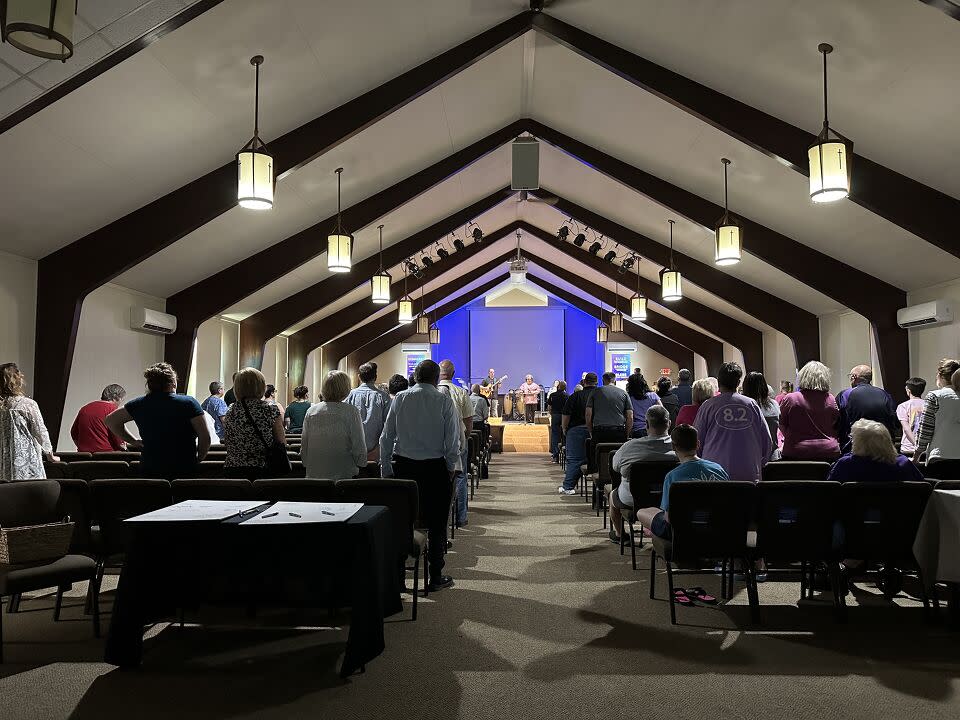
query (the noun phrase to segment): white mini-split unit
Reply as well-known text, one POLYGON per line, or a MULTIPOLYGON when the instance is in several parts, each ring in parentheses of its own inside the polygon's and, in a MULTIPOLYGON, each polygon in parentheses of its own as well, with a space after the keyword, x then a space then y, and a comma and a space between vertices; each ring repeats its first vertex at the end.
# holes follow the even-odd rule
POLYGON ((953 321, 952 303, 942 299, 903 308, 897 311, 897 323, 902 328, 909 328, 922 327, 945 324, 953 321))
POLYGON ((134 330, 154 334, 168 335, 175 332, 177 328, 177 320, 175 316, 147 308, 141 307, 131 307, 130 327, 134 330))

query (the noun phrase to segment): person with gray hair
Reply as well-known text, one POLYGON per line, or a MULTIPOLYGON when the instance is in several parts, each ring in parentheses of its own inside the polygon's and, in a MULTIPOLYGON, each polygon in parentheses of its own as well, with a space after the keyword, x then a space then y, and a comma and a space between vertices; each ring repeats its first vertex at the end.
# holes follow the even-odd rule
POLYGON ((126 450, 126 445, 120 437, 108 430, 104 422, 105 418, 123 404, 126 393, 124 388, 118 384, 109 384, 103 389, 100 401, 93 401, 80 408, 71 429, 71 436, 79 452, 105 452, 126 450))
POLYGON ((335 370, 328 373, 322 384, 321 390, 324 400, 309 407, 302 422, 301 454, 307 477, 316 478, 343 479, 357 477, 360 467, 365 467, 368 460, 368 449, 360 412, 355 405, 345 402, 350 392, 350 379, 346 372, 335 370))
POLYGON ((461 433, 460 458, 460 463, 455 481, 457 497, 456 526, 461 527, 467 525, 468 501, 467 476, 468 462, 468 436, 472 432, 474 411, 473 404, 465 390, 452 382, 455 374, 455 367, 452 361, 448 359, 444 359, 439 363, 440 377, 438 388, 441 392, 449 395, 454 402, 462 421, 463 429, 461 433))
POLYGON ((852 425, 859 419, 875 420, 887 427, 891 434, 895 433, 900 427, 896 414, 896 406, 890 394, 882 388, 872 385, 873 374, 870 365, 858 365, 851 369, 849 375, 850 387, 839 393, 836 399, 840 413, 839 440, 841 450, 847 450, 852 425))
POLYGON ((783 460, 812 460, 833 462, 840 454, 838 435, 840 413, 835 398, 830 392, 831 373, 828 367, 817 361, 810 361, 801 368, 797 376, 798 389, 783 396, 780 401, 779 429, 784 438, 781 454, 783 460))
POLYGON ((391 402, 390 394, 377 387, 377 364, 373 362, 368 362, 361 365, 358 370, 360 384, 350 392, 346 399, 347 403, 357 408, 361 417, 367 449, 367 461, 379 461, 379 441, 391 402))
POLYGON ((432 360, 422 360, 415 369, 416 384, 396 396, 391 404, 380 442, 381 476, 416 480, 419 490, 420 516, 428 531, 430 591, 451 586, 453 579, 442 574, 447 540, 447 521, 453 489, 453 482, 460 465, 460 445, 463 425, 462 414, 451 397, 441 392, 437 387, 441 372, 440 366, 432 360))
POLYGON ((220 442, 223 442, 225 431, 223 421, 229 409, 227 404, 223 398, 224 392, 224 386, 222 382, 218 381, 212 381, 209 385, 209 397, 200 405, 204 412, 212 418, 214 431, 220 442))
POLYGON ((851 429, 851 451, 840 458, 832 467, 827 479, 841 483, 864 481, 876 482, 895 481, 920 481, 925 480, 919 469, 905 456, 897 452, 893 444, 889 430, 880 422, 861 419, 854 423, 851 429))

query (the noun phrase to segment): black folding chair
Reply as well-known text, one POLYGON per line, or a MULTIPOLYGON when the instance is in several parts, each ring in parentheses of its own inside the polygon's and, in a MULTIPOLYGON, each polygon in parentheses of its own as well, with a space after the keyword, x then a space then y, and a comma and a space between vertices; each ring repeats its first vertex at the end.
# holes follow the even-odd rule
POLYGON ((192 499, 203 500, 247 500, 253 498, 253 485, 249 480, 243 479, 211 478, 186 478, 172 480, 172 499, 174 503, 192 499))
POLYGON ((922 472, 925 478, 941 480, 956 480, 960 479, 960 459, 944 459, 926 463, 922 468, 922 472))
POLYGON ((129 463, 123 461, 101 460, 91 460, 87 461, 76 461, 69 463, 70 477, 83 479, 89 482, 100 479, 128 478, 132 475, 129 463))
POLYGON ((801 480, 818 481, 826 480, 831 467, 831 463, 819 461, 794 461, 780 460, 768 463, 763 467, 762 478, 763 482, 776 481, 797 481, 801 480))
POLYGON ((643 526, 640 526, 639 539, 636 532, 637 511, 649 507, 660 507, 663 483, 666 474, 678 466, 678 461, 640 461, 629 464, 629 481, 630 493, 634 501, 633 509, 626 509, 621 512, 622 521, 619 530, 621 540, 620 553, 624 553, 625 537, 630 537, 632 569, 636 571, 636 546, 643 546, 643 526), (627 522, 629 534, 624 533, 623 521, 627 522))
POLYGON ((592 505, 596 510, 598 517, 603 510, 603 527, 606 528, 606 502, 605 487, 611 484, 610 468, 611 458, 624 443, 614 442, 612 443, 598 443, 594 445, 596 476, 592 489, 592 505))
POLYGON ((272 479, 258 479, 253 482, 253 498, 269 501, 335 502, 337 496, 336 489, 336 481, 331 479, 293 478, 274 478, 272 479))

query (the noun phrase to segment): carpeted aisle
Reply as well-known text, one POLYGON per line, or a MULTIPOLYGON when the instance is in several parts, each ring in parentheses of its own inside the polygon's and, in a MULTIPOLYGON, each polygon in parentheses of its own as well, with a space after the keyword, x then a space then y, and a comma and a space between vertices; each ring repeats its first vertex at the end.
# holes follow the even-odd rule
MULTIPOLYGON (((120 672, 97 662, 102 646, 89 639, 89 626, 72 607, 65 623, 51 624, 48 599, 25 602, 26 615, 5 620, 9 664, 0 683, 0 718, 314 718, 560 718, 568 720, 605 717, 782 719, 796 717, 893 718, 898 717, 955 718, 960 714, 958 633, 924 625, 914 601, 890 608, 871 594, 859 594, 846 627, 834 624, 828 602, 796 604, 797 585, 771 582, 761 586, 764 625, 752 627, 739 594, 734 607, 679 610, 682 627, 670 627, 663 575, 656 601, 648 598, 646 547, 636 573, 600 528, 600 521, 580 497, 558 497, 559 470, 541 454, 499 454, 471 507, 469 527, 458 533, 447 566, 457 585, 422 602, 420 620, 396 619, 388 625, 386 653, 344 684, 334 675, 344 631, 280 628, 280 623, 309 625, 313 620, 275 617, 276 627, 211 626, 163 629, 148 645, 147 665, 137 672, 120 672)), ((717 589, 713 576, 682 581, 717 589)))

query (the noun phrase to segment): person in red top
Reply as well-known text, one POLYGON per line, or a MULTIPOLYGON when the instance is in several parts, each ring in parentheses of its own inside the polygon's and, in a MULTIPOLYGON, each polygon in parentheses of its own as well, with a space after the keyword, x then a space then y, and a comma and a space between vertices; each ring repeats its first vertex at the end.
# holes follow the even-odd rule
POLYGON ((111 384, 104 388, 100 401, 94 401, 87 404, 80 409, 71 429, 71 436, 79 452, 105 452, 122 450, 126 449, 125 443, 117 436, 108 430, 104 422, 104 418, 121 406, 125 397, 125 389, 117 384, 111 384))

